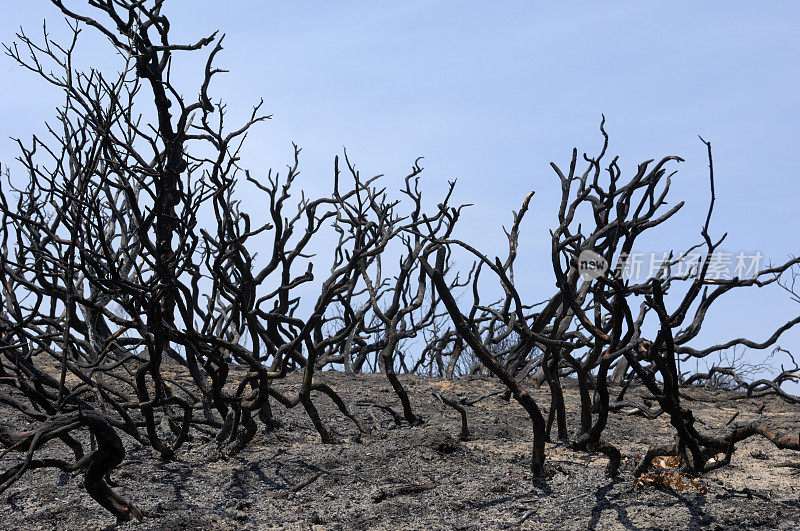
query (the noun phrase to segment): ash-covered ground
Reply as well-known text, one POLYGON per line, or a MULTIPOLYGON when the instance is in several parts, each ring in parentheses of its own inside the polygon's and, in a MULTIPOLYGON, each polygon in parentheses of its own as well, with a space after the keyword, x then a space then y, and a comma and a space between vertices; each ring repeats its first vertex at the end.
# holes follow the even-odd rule
MULTIPOLYGON (((327 371, 316 376, 344 396, 361 419, 367 432, 359 438, 356 427, 323 394, 313 397, 329 427, 339 436, 337 444, 322 444, 301 406, 291 410, 273 406, 283 426, 271 431, 263 429, 245 450, 233 457, 223 457, 212 438, 198 435, 183 446, 174 461, 163 462, 148 449, 125 437, 127 457, 112 475, 116 491, 148 513, 146 520, 116 525, 115 518, 95 503, 81 486, 82 474, 70 475, 54 470, 32 470, 0 497, 0 526, 4 529, 317 529, 628 529, 743 528, 796 529, 800 522, 800 469, 790 465, 800 462, 800 453, 779 449, 758 436, 738 444, 731 465, 702 476, 700 489, 684 491, 637 485, 631 473, 637 459, 649 446, 674 442, 667 415, 651 420, 621 412, 612 414, 603 438, 618 446, 626 457, 619 477, 605 478, 605 456, 572 451, 561 443, 547 444, 549 478, 532 480, 529 470, 531 443, 530 421, 519 405, 495 395, 467 408, 471 440, 459 442, 460 418, 457 412, 433 397, 432 390, 446 397, 477 397, 502 388, 497 380, 484 376, 448 381, 419 377, 402 377, 417 413, 425 419, 423 425, 398 427, 383 406, 401 407, 383 375, 348 376, 327 371)), ((792 434, 800 431, 799 409, 775 397, 744 399, 737 394, 689 388, 690 404, 703 428, 722 434, 736 423, 763 419, 792 434), (734 424, 726 425, 738 410, 734 424)), ((565 380, 570 429, 578 425, 577 388, 565 380)), ((297 375, 275 384, 287 394, 298 386, 297 375)), ((550 403, 545 386, 532 392, 545 409, 550 403)), ((3 419, 14 425, 16 414, 4 408, 3 419)), ((5 456, 4 470, 20 456, 5 456)), ((641 394, 637 389, 627 391, 630 398, 641 394)), ((49 442, 54 451, 64 445, 49 442)))

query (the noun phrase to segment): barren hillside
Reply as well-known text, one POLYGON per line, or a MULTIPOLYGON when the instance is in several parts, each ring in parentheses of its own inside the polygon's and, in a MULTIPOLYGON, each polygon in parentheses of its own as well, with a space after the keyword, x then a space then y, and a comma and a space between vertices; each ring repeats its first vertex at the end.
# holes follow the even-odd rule
MULTIPOLYGON (((529 420, 519 405, 494 394, 466 408, 470 438, 459 442, 460 415, 435 397, 475 399, 503 388, 497 380, 485 376, 449 381, 406 376, 401 377, 425 422, 417 426, 397 425, 384 406, 400 409, 383 375, 360 375, 356 380, 339 373, 324 372, 318 380, 330 383, 352 404, 367 433, 359 441, 357 428, 324 397, 315 399, 335 433, 338 443, 324 445, 301 408, 274 410, 282 425, 261 433, 236 457, 223 458, 212 439, 197 437, 185 444, 173 462, 162 462, 149 450, 126 438, 127 457, 111 479, 119 484, 116 490, 149 513, 145 521, 122 524, 119 529, 219 528, 224 529, 320 529, 379 528, 456 529, 506 528, 539 529, 675 529, 691 527, 794 529, 800 519, 796 464, 800 459, 796 452, 780 449, 756 436, 739 445, 730 465, 706 474, 680 491, 653 484, 637 485, 631 472, 636 461, 651 445, 672 443, 673 434, 666 414, 652 421, 624 412, 612 413, 605 437, 620 448, 625 458, 620 476, 609 479, 604 474, 605 456, 573 451, 557 442, 547 444, 547 479, 532 481, 529 470, 531 439, 529 420)), ((50 469, 31 471, 4 495, 0 515, 5 529, 102 529, 115 524, 113 517, 91 500, 80 484, 81 478, 50 469)), ((775 397, 743 399, 739 395, 697 388, 685 390, 700 424, 710 431, 724 432, 737 424, 763 418, 793 434, 800 430, 798 409, 775 397)), ((564 381, 571 427, 577 424, 577 394, 569 379, 564 381)), ((300 384, 293 375, 279 385, 288 390, 300 384)), ((533 394, 546 405, 545 387, 533 394)), ((644 391, 633 389, 630 396, 640 396, 644 391)))

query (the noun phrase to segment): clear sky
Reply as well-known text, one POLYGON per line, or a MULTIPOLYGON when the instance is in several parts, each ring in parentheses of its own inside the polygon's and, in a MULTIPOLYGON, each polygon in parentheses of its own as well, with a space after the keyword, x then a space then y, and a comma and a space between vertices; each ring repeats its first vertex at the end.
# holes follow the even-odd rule
MULTIPOLYGON (((688 1, 655 2, 635 1, 576 2, 496 1, 313 2, 170 0, 166 6, 175 37, 193 41, 218 28, 228 36, 217 64, 231 70, 211 88, 214 95, 229 102, 232 117, 242 116, 261 96, 274 119, 253 133, 243 163, 257 172, 288 162, 292 140, 303 147, 304 186, 313 192, 328 190, 333 156, 345 147, 364 173, 386 173, 386 184, 396 186, 415 158, 424 155, 426 186, 432 198, 448 179, 459 179, 455 200, 477 204, 464 217, 460 234, 492 254, 504 253, 501 227, 531 189, 537 192, 521 240, 518 280, 533 299, 552 292, 547 229, 554 228, 559 188, 548 162, 567 165, 572 147, 592 153, 598 150, 600 113, 606 114, 612 154, 620 154, 623 171, 632 172, 640 161, 673 153, 686 158, 674 183, 673 201, 687 200, 686 210, 646 243, 653 252, 683 247, 697 240, 708 198, 705 148, 697 138, 698 133, 713 143, 717 181, 716 236, 728 231, 726 251, 758 251, 775 263, 798 251, 796 201, 800 194, 799 99, 800 4, 796 2, 688 1)), ((5 57, 0 63, 0 161, 11 162, 16 152, 11 136, 26 138, 52 116, 61 98, 5 57)), ((719 301, 696 347, 742 335, 761 340, 800 311, 781 290, 753 290, 719 301)), ((20 25, 33 34, 40 31, 43 18, 56 36, 65 24, 50 2, 1 0, 0 39, 8 44, 20 25)), ((88 64, 113 70, 114 65, 85 31, 89 45, 78 48, 88 64)), ((186 95, 194 95, 201 58, 186 56, 186 95)), ((799 330, 788 333, 779 344, 800 353, 799 330)))

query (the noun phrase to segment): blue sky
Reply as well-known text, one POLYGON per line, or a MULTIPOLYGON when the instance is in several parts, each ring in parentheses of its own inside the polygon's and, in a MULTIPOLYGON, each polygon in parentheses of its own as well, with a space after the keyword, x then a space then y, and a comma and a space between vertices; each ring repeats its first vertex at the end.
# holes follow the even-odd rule
MULTIPOLYGON (((717 181, 717 202, 713 232, 728 232, 727 251, 758 251, 776 263, 797 252, 796 203, 800 190, 798 55, 800 48, 800 4, 793 2, 684 1, 542 2, 409 1, 405 2, 233 2, 173 0, 166 3, 175 39, 195 40, 217 28, 228 35, 218 65, 231 70, 211 88, 214 95, 229 102, 231 118, 242 117, 261 96, 274 119, 251 134, 243 162, 256 172, 288 163, 292 140, 303 147, 303 186, 322 194, 329 186, 333 156, 345 147, 364 173, 385 173, 388 186, 398 185, 415 158, 423 155, 428 195, 436 197, 449 179, 459 179, 455 200, 477 204, 465 214, 460 234, 492 254, 504 253, 501 228, 531 189, 537 192, 522 233, 518 278, 532 298, 552 292, 552 274, 548 274, 548 229, 553 228, 559 188, 548 162, 567 166, 572 147, 594 153, 602 142, 598 130, 601 113, 606 115, 612 154, 620 154, 623 171, 634 171, 638 161, 674 153, 686 158, 674 183, 673 200, 687 200, 686 210, 648 242, 648 250, 662 251, 696 242, 708 200, 705 148, 696 137, 698 133, 713 143, 717 181)), ((27 137, 42 126, 62 99, 5 57, 0 63, 0 161, 11 162, 16 151, 10 136, 27 137)), ((716 308, 696 346, 742 334, 759 340, 800 311, 780 290, 752 290, 730 297, 716 308)), ((20 25, 33 34, 40 30, 43 17, 56 36, 65 24, 49 2, 5 2, 0 37, 7 44, 20 25)), ((113 69, 114 63, 87 31, 79 53, 93 66, 113 69)), ((202 58, 186 56, 179 83, 193 96, 202 58)), ((800 351, 800 330, 780 341, 784 347, 800 351)))

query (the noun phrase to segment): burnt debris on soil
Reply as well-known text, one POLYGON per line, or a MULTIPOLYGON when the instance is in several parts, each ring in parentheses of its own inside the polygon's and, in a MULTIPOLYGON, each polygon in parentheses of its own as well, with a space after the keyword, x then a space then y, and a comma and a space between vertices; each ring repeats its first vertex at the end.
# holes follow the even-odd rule
MULTIPOLYGON (((530 473, 531 423, 521 407, 497 394, 466 408, 470 438, 460 442, 461 417, 433 395, 471 399, 502 388, 496 379, 480 376, 448 381, 414 376, 401 377, 423 422, 416 425, 398 424, 385 407, 397 408, 396 398, 382 375, 360 375, 357 380, 340 373, 320 372, 318 380, 332 384, 351 403, 367 432, 360 436, 353 423, 322 397, 318 402, 336 437, 335 444, 320 444, 315 429, 301 411, 275 408, 281 426, 260 431, 253 442, 235 457, 225 457, 213 439, 195 435, 172 461, 162 461, 150 450, 126 438, 127 457, 111 476, 119 491, 148 513, 143 521, 120 524, 119 529, 174 529, 197 528, 238 529, 345 529, 356 528, 481 529, 486 528, 559 529, 784 528, 793 528, 800 519, 797 455, 754 436, 740 444, 730 465, 701 476, 698 489, 676 490, 660 484, 636 482, 631 472, 649 446, 673 443, 673 432, 665 415, 650 421, 624 411, 612 414, 605 436, 623 451, 622 471, 617 478, 605 477, 606 456, 575 451, 557 441, 547 444, 547 478, 533 479, 530 473)), ((4 529, 100 529, 115 525, 114 518, 90 499, 80 483, 82 477, 49 469, 31 471, 5 493, 0 513, 4 529)), ((696 388, 686 390, 699 422, 709 430, 722 429, 736 410, 743 421, 765 418, 793 434, 800 430, 796 408, 775 397, 730 400, 730 393, 696 388)), ((579 407, 576 387, 564 380, 568 414, 576 418, 579 407)), ((298 376, 291 376, 280 384, 290 390, 299 384, 298 376)), ((546 390, 533 388, 536 399, 545 397, 546 390)))

